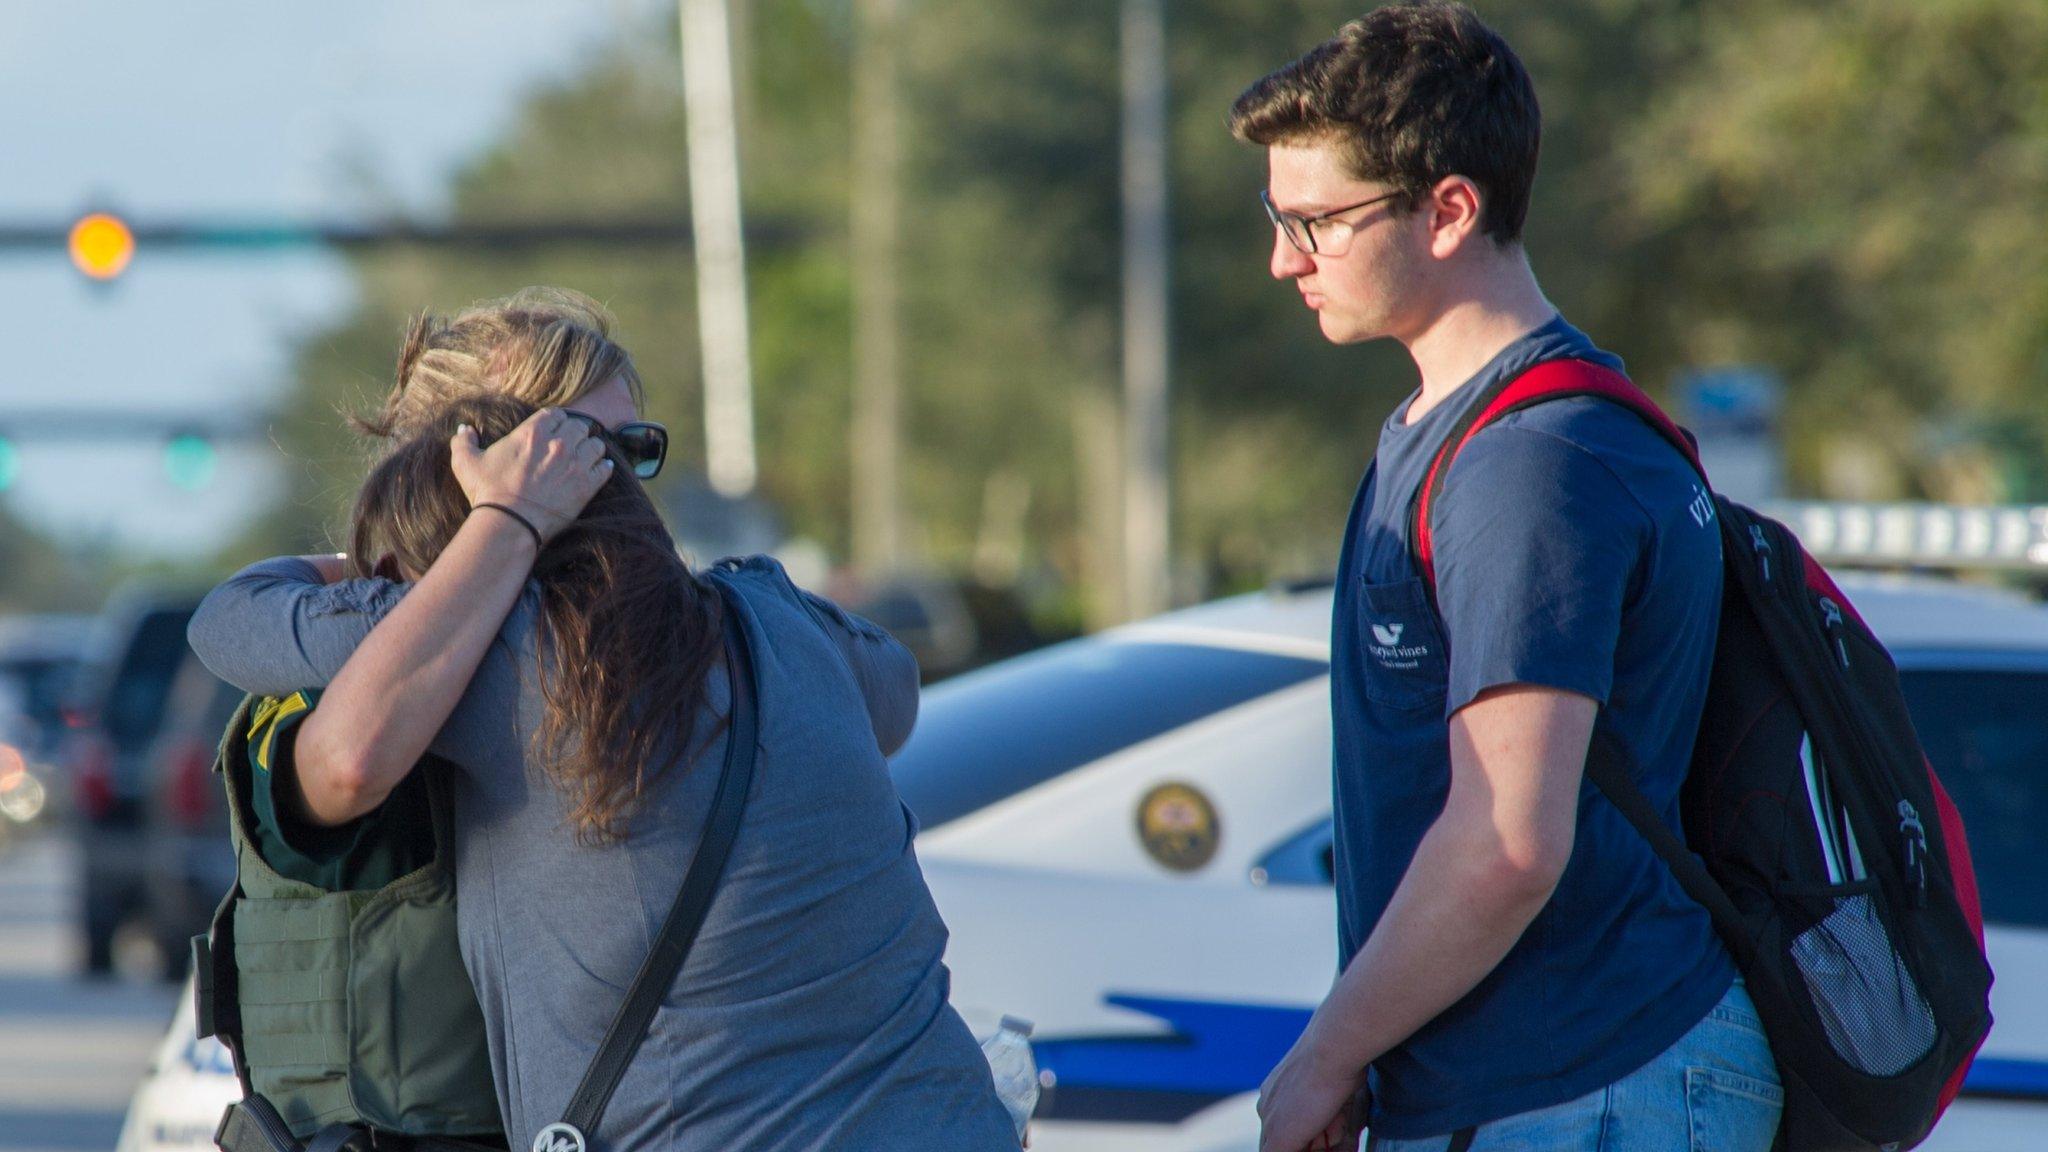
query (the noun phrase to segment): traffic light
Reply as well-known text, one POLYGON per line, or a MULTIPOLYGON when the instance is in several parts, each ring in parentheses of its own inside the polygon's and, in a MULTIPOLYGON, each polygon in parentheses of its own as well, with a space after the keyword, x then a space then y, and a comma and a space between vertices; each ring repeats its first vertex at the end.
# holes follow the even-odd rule
POLYGON ((19 451, 12 439, 4 435, 0 435, 0 491, 6 491, 13 486, 20 473, 20 460, 19 451))
POLYGON ((195 491, 204 487, 210 482, 216 469, 217 455, 212 443, 204 436, 192 433, 183 433, 172 438, 166 445, 164 451, 164 464, 169 478, 176 487, 188 491, 195 491))
POLYGON ((74 266, 85 275, 97 281, 109 281, 119 276, 129 265, 135 250, 135 236, 125 221, 110 213, 93 213, 80 218, 71 228, 68 239, 68 251, 74 266))

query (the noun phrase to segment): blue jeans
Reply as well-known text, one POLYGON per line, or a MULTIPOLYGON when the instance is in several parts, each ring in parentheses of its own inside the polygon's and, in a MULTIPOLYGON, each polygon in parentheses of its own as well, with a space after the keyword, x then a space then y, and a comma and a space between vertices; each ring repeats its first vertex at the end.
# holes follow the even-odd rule
MULTIPOLYGON (((1739 978, 1720 1002, 1690 1031, 1643 1067, 1607 1087, 1565 1103, 1479 1125, 1469 1152, 1768 1152, 1778 1127, 1784 1097, 1779 1076, 1759 1019, 1742 982, 1739 978)), ((1449 1136, 1414 1140, 1375 1139, 1367 1146, 1374 1152, 1445 1152, 1449 1136)))

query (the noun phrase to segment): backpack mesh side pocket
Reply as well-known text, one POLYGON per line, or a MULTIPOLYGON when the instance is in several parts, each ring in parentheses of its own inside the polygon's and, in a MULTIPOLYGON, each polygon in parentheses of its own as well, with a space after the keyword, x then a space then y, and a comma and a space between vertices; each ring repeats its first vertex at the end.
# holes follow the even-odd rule
POLYGON ((1832 1048, 1845 1061, 1867 1075, 1893 1076, 1916 1064, 1932 1050, 1939 1034, 1934 1013, 1895 947, 1869 893, 1838 897, 1830 914, 1795 937, 1789 950, 1832 1048))

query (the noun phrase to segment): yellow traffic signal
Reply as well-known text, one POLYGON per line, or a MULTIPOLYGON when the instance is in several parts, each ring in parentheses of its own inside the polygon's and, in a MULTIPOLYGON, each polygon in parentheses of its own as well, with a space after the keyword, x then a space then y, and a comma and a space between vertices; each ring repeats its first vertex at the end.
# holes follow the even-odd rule
POLYGON ((80 218, 71 229, 68 245, 70 258, 80 272, 96 280, 111 280, 121 274, 132 260, 135 244, 133 233, 123 220, 108 213, 93 213, 80 218))

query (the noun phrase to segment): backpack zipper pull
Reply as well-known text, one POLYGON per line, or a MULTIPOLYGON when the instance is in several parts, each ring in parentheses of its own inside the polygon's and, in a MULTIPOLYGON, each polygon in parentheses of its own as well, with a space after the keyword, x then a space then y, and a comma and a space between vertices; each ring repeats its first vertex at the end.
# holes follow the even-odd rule
POLYGON ((1826 633, 1834 643, 1842 667, 1846 669, 1850 667, 1850 661, 1843 634, 1844 628, 1844 619, 1841 607, 1828 597, 1820 597, 1819 602, 1823 615, 1823 626, 1826 633))
POLYGON ((1768 585, 1771 579, 1770 559, 1771 555, 1771 546, 1765 536, 1762 524, 1752 524, 1749 528, 1753 551, 1759 565, 1763 582, 1768 585))
POLYGON ((1900 817, 1899 829, 1905 841, 1905 869, 1913 886, 1910 893, 1914 907, 1925 907, 1927 879, 1924 856, 1927 848, 1924 828, 1916 809, 1909 801, 1900 800, 1896 808, 1900 817))

